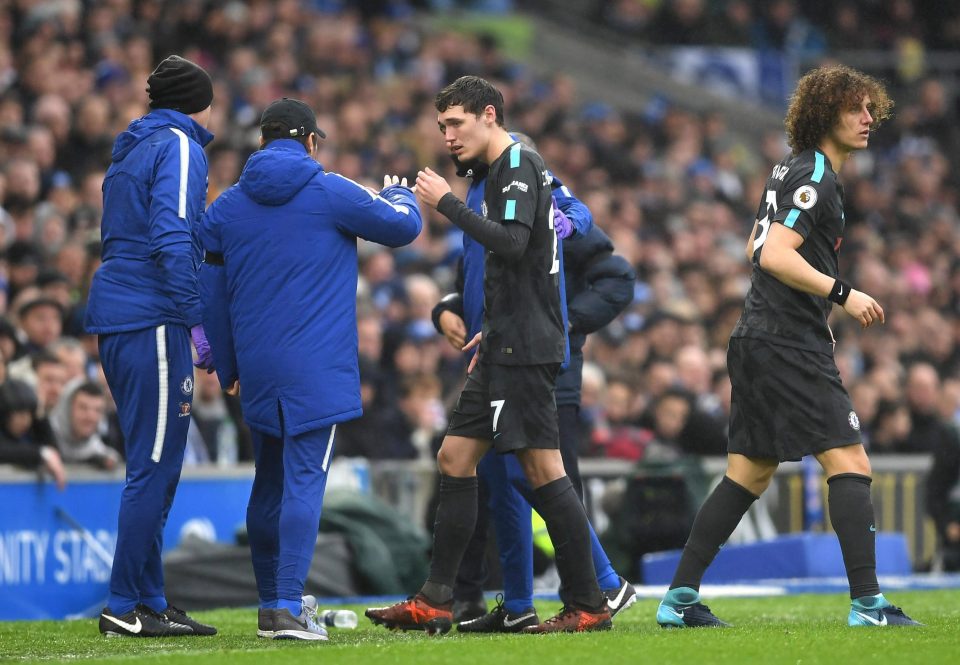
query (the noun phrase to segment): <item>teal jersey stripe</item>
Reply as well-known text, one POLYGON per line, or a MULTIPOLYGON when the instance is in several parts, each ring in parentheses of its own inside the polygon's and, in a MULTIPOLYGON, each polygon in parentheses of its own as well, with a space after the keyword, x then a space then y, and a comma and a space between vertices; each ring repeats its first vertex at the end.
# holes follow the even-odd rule
POLYGON ((506 205, 505 209, 504 218, 506 220, 515 220, 516 210, 516 200, 511 199, 506 201, 506 205))
POLYGON ((815 168, 811 180, 817 183, 821 182, 825 169, 825 158, 823 154, 819 152, 815 152, 815 168))
POLYGON ((521 143, 515 143, 510 149, 510 167, 515 168, 519 167, 520 163, 520 157, 521 143))
POLYGON ((800 209, 792 209, 784 221, 784 225, 788 228, 793 228, 800 214, 800 209))

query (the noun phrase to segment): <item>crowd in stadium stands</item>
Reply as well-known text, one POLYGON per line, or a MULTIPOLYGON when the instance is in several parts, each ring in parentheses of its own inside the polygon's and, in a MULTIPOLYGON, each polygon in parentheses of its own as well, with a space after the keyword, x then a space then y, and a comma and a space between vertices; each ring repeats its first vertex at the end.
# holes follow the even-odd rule
MULTIPOLYGON (((749 138, 732 133, 721 114, 696 115, 675 104, 632 115, 600 101, 579 99, 574 81, 560 73, 543 80, 503 56, 493 38, 430 32, 405 3, 360 3, 364 11, 343 11, 339 3, 290 0, 235 2, 133 0, 5 2, 0 12, 0 244, 3 249, 0 296, 0 461, 45 467, 63 481, 62 462, 84 462, 111 469, 122 457, 122 438, 97 359, 97 343, 81 327, 86 292, 99 256, 101 185, 115 135, 147 110, 143 81, 161 58, 176 52, 205 66, 215 81, 209 179, 210 202, 236 180, 243 162, 257 145, 259 116, 269 101, 285 95, 301 98, 319 111, 318 125, 328 133, 318 159, 327 168, 374 187, 385 172, 413 177, 423 165, 439 170, 464 192, 438 134, 433 96, 445 84, 468 72, 493 80, 505 92, 508 126, 534 137, 547 164, 590 207, 597 222, 638 272, 634 302, 617 321, 587 340, 582 412, 582 454, 642 461, 646 455, 723 454, 730 392, 725 365, 726 342, 742 306, 751 273, 743 249, 769 170, 787 151, 782 132, 749 138)), ((925 79, 897 101, 896 116, 844 170, 847 226, 840 272, 883 304, 888 323, 860 333, 850 317, 833 318, 838 365, 856 406, 870 452, 916 453, 959 445, 954 427, 960 420, 960 221, 957 205, 960 127, 954 92, 937 79, 925 79)), ((337 454, 400 459, 429 458, 467 364, 432 328, 430 309, 453 285, 462 238, 456 229, 431 217, 419 239, 400 251, 362 245, 358 324, 365 417, 340 429, 337 454)), ((886 46, 900 34, 931 37, 932 26, 918 18, 919 1, 839 2, 814 40, 824 46, 886 46), (890 35, 847 24, 879 7, 899 17, 890 35)), ((199 373, 187 461, 227 464, 252 457, 236 401, 220 392, 215 378, 199 373)), ((694 38, 715 2, 680 0, 673 2, 607 2, 603 13, 609 21, 679 44, 694 38)), ((798 24, 796 2, 776 0, 762 13, 751 2, 725 2, 727 26, 715 39, 781 45, 798 24)), ((938 38, 954 42, 945 20, 938 38)))
POLYGON ((956 48, 960 41, 960 12, 956 4, 938 0, 605 0, 596 4, 596 14, 605 24, 619 32, 651 43, 670 46, 711 44, 718 46, 775 49, 803 57, 817 57, 830 50, 906 48, 911 41, 922 48, 937 49, 956 48))

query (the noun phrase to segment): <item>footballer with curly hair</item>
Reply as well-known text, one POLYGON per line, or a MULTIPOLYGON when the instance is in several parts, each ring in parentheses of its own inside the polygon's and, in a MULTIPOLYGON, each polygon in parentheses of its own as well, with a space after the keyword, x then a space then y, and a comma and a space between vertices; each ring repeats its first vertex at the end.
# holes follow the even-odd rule
POLYGON ((700 602, 699 587, 705 571, 754 501, 766 490, 780 462, 814 455, 828 479, 830 516, 841 547, 852 599, 849 626, 918 625, 882 596, 876 574, 874 512, 870 496, 871 467, 861 439, 860 422, 843 385, 834 358, 834 340, 826 319, 835 303, 865 328, 885 321, 882 307, 871 297, 838 277, 838 253, 844 233, 843 190, 836 175, 853 151, 866 149, 871 132, 889 116, 893 104, 881 82, 846 66, 826 66, 812 71, 800 79, 788 107, 785 126, 792 153, 774 167, 760 199, 760 207, 745 251, 753 266, 752 282, 741 317, 731 335, 727 359, 732 388, 727 471, 699 511, 669 589, 658 608, 657 621, 663 627, 726 626, 700 602))

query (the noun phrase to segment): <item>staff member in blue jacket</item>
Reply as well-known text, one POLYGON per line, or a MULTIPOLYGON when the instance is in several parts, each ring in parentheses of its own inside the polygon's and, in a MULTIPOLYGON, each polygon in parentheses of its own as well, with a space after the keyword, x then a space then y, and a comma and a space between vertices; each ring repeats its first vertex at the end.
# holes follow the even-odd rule
MULTIPOLYGON (((582 347, 588 334, 606 326, 632 299, 635 274, 625 259, 614 255, 611 241, 593 222, 591 213, 559 179, 550 174, 555 203, 555 227, 562 243, 561 262, 565 298, 562 303, 567 324, 570 355, 568 364, 557 378, 557 402, 561 452, 565 469, 582 498, 582 491, 577 462, 576 436, 583 360, 582 347)), ((515 458, 487 453, 478 466, 481 487, 477 526, 461 565, 455 589, 456 608, 485 610, 481 588, 486 578, 485 561, 487 520, 480 518, 489 514, 493 519, 504 582, 504 601, 488 613, 464 614, 458 629, 462 632, 521 632, 524 627, 539 623, 532 605, 533 577, 531 508, 535 496, 515 458)), ((483 310, 484 247, 464 234, 464 253, 456 292, 445 296, 433 311, 434 326, 458 349, 481 329, 483 310)), ((606 596, 613 616, 634 602, 635 592, 631 585, 617 575, 591 527, 592 553, 599 583, 606 596)), ((482 164, 457 165, 459 174, 471 178, 466 205, 480 209, 487 168, 482 164)), ((524 134, 514 134, 519 141, 530 141, 524 134)))
POLYGON ((301 599, 314 548, 337 423, 361 416, 356 327, 357 237, 396 248, 412 242, 422 229, 421 216, 413 192, 393 176, 379 195, 338 174, 326 172, 315 159, 323 133, 317 126, 314 112, 301 101, 284 98, 269 105, 261 117, 261 150, 250 157, 238 181, 212 204, 202 219, 201 240, 206 253, 201 279, 207 327, 211 336, 221 386, 241 392, 242 409, 253 435, 257 471, 247 510, 247 526, 259 597, 258 636, 323 641, 328 637, 301 599))
POLYGON ((205 206, 208 167, 203 148, 214 137, 207 130, 213 93, 211 78, 199 65, 172 55, 159 64, 147 81, 152 112, 134 121, 117 137, 103 186, 102 263, 93 277, 85 319, 86 331, 99 335, 99 349, 104 372, 117 406, 126 449, 126 481, 121 498, 117 538, 108 603, 100 616, 99 628, 102 634, 145 637, 216 634, 216 629, 199 623, 166 602, 161 561, 162 533, 180 477, 193 397, 192 336, 200 368, 212 368, 212 357, 201 323, 202 315, 197 283, 200 254, 194 231, 205 206))

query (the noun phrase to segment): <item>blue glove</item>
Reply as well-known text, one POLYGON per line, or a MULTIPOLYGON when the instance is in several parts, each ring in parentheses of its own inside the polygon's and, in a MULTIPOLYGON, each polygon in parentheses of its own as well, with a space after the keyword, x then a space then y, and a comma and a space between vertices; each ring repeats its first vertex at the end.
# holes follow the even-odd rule
POLYGON ((214 372, 214 362, 211 349, 203 328, 202 323, 191 327, 191 337, 194 345, 197 351, 198 359, 193 363, 196 367, 206 370, 208 374, 214 372))
POLYGON ((558 238, 563 239, 569 238, 574 233, 574 226, 570 220, 560 209, 555 199, 554 200, 554 221, 555 231, 558 238))

